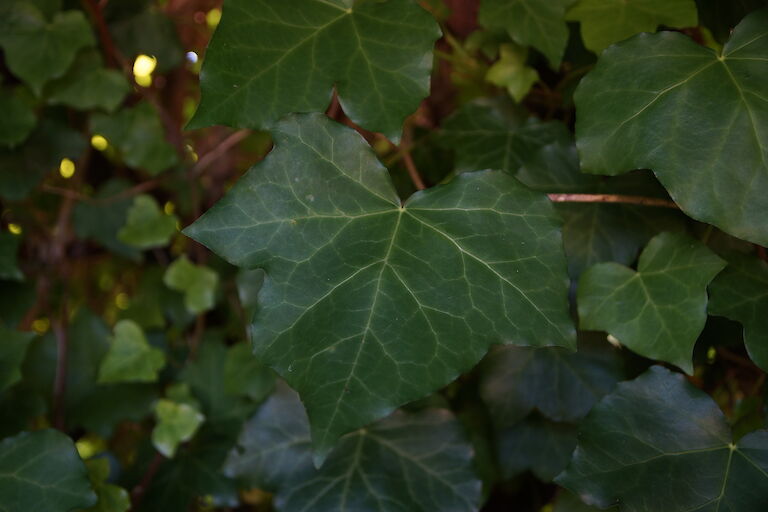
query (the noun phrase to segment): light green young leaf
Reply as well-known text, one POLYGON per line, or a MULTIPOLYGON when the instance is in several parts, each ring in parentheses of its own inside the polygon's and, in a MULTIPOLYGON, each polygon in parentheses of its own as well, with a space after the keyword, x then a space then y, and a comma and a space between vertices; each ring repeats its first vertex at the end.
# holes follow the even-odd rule
POLYGON ((581 329, 607 331, 630 349, 646 357, 672 363, 691 374, 693 370, 692 359, 693 347, 706 322, 707 297, 706 288, 710 281, 725 267, 726 263, 701 243, 685 235, 665 232, 653 238, 640 255, 637 271, 615 263, 600 263, 583 273, 579 282, 577 302, 581 329))
POLYGON ((691 385, 681 376, 657 365, 633 381, 622 383, 595 407, 580 426, 579 442, 568 469, 555 480, 580 496, 585 503, 604 509, 619 502, 621 512, 642 512, 662 510, 666 512, 713 512, 717 510, 735 512, 757 512, 768 502, 768 431, 763 430, 750 433, 735 443, 725 417, 711 398, 691 385))
POLYGON ((744 329, 744 342, 751 359, 762 369, 768 373, 768 264, 757 258, 734 254, 728 257, 729 266, 715 278, 709 286, 709 295, 708 312, 712 315, 722 316, 741 323, 744 329))
POLYGON ((95 505, 97 498, 91 489, 86 468, 79 456, 71 439, 59 431, 49 429, 33 432, 23 432, 13 437, 6 438, 0 441, 0 503, 4 512, 26 512, 35 511, 58 512, 68 512, 75 508, 82 508, 95 505))
POLYGON ((118 233, 118 239, 128 245, 142 249, 146 249, 168 245, 170 239, 177 230, 178 218, 172 214, 168 215, 163 212, 153 197, 146 195, 140 195, 134 198, 133 204, 128 211, 127 222, 118 233))
POLYGON ((173 458, 180 443, 190 440, 204 420, 204 416, 197 410, 188 404, 175 402, 171 400, 160 399, 155 406, 155 412, 157 423, 152 432, 152 443, 159 452, 169 458, 173 458))
POLYGON ((20 368, 30 343, 34 337, 33 333, 17 331, 0 325, 0 393, 21 379, 21 373, 20 368))
POLYGON ((466 440, 459 424, 448 411, 435 409, 414 413, 397 412, 386 419, 345 436, 331 453, 321 469, 315 470, 311 461, 309 430, 305 413, 296 394, 282 386, 278 390, 245 426, 235 449, 230 453, 225 466, 225 473, 276 493, 274 505, 277 512, 291 512, 305 510, 315 512, 336 512, 355 504, 356 509, 372 512, 409 511, 416 512, 463 512, 476 511, 479 505, 481 485, 473 470, 471 446, 466 440))
POLYGON ((698 25, 697 9, 694 0, 580 0, 567 11, 567 20, 580 22, 582 38, 586 47, 594 52, 599 53, 608 46, 640 32, 653 32, 661 25, 671 27, 693 27, 698 25))
POLYGON ((274 131, 275 149, 231 189, 225 197, 184 232, 238 266, 264 268, 267 276, 259 296, 260 303, 251 329, 257 358, 274 369, 300 392, 309 414, 316 449, 321 458, 341 435, 386 415, 401 404, 418 399, 443 386, 474 365, 493 343, 574 346, 574 334, 567 308, 567 278, 557 215, 544 195, 530 191, 505 173, 488 171, 461 175, 449 184, 415 194, 402 205, 386 172, 359 134, 320 115, 294 115, 281 122, 274 131))
POLYGON ((0 8, 0 15, 4 18, 0 23, 0 45, 4 50, 5 62, 12 73, 28 84, 36 95, 40 95, 43 85, 50 80, 62 76, 73 62, 78 50, 96 43, 89 24, 82 11, 70 10, 57 13, 49 23, 34 4, 16 0, 11 0, 0 8))
POLYGON ((511 97, 517 102, 522 101, 528 93, 533 85, 539 80, 538 72, 534 69, 526 65, 527 53, 527 49, 518 47, 515 45, 505 44, 500 47, 500 59, 488 69, 486 76, 486 80, 500 87, 505 88, 511 97))
POLYGON ((196 265, 189 261, 186 255, 182 255, 169 266, 163 278, 165 284, 170 288, 183 293, 185 305, 192 314, 199 314, 213 308, 215 301, 215 294, 218 283, 218 275, 214 270, 202 265, 196 265))
POLYGON ((109 459, 102 457, 92 459, 85 461, 91 483, 94 490, 98 498, 98 502, 92 507, 82 510, 82 512, 125 512, 130 508, 131 504, 129 494, 124 488, 107 482, 110 471, 109 459))
POLYGON ((0 116, 0 147, 12 148, 25 141, 36 125, 37 119, 32 108, 9 89, 0 89, 0 112, 2 112, 2 116, 0 116))
POLYGON ((354 122, 370 130, 381 132, 396 143, 399 139, 404 119, 416 110, 420 102, 428 93, 434 43, 441 34, 432 16, 411 0, 396 0, 351 2, 347 0, 288 0, 276 3, 269 0, 227 0, 221 21, 208 48, 201 75, 202 101, 190 125, 196 128, 218 123, 247 128, 261 128, 290 112, 318 112, 327 109, 334 84, 344 111, 354 122))
POLYGON ((558 69, 568 41, 568 30, 565 20, 566 9, 574 0, 481 0, 478 16, 480 24, 486 28, 493 29, 504 29, 515 42, 524 46, 533 46, 545 55, 553 69, 558 69))
POLYGON ((108 351, 100 366, 98 379, 100 383, 127 382, 153 382, 157 380, 158 372, 165 364, 165 357, 163 351, 157 348, 150 346, 141 328, 134 322, 130 320, 121 320, 114 326, 114 336, 108 351))
POLYGON ((614 175, 638 168, 652 169, 675 201, 690 217, 712 224, 737 237, 768 246, 768 223, 763 222, 768 211, 768 139, 768 111, 765 107, 764 84, 768 82, 768 8, 748 15, 737 27, 720 56, 679 33, 643 34, 616 45, 605 52, 592 72, 582 80, 575 94, 577 113, 576 135, 584 172, 614 175))
POLYGON ((0 232, 0 279, 4 279, 18 281, 24 280, 24 275, 18 267, 17 256, 19 246, 21 239, 19 236, 4 232, 0 232))
POLYGON ((99 113, 92 116, 90 126, 92 133, 102 135, 117 149, 121 158, 128 166, 144 170, 151 175, 157 175, 170 168, 178 162, 178 156, 174 147, 166 141, 165 132, 157 113, 149 103, 142 102, 133 107, 125 108, 113 114, 108 115, 99 113))

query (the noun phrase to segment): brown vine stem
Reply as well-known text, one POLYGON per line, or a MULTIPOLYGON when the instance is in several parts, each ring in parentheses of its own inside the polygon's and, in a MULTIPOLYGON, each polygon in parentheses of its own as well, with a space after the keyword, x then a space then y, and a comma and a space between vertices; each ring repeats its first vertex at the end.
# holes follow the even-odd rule
POLYGON ((416 167, 409 149, 412 147, 413 133, 411 123, 407 122, 404 127, 403 134, 400 146, 403 162, 414 185, 418 190, 423 190, 427 188, 423 180, 416 167))
POLYGON ((137 510, 152 480, 162 464, 166 460, 163 455, 157 452, 152 460, 148 465, 147 470, 139 483, 132 489, 130 494, 132 505, 131 510, 137 510))
POLYGON ((549 199, 554 202, 571 202, 594 203, 612 203, 631 204, 676 209, 680 208, 672 201, 663 199, 638 196, 619 195, 609 194, 581 194, 559 193, 548 194, 549 199))
POLYGON ((53 426, 61 431, 65 431, 65 409, 68 366, 68 354, 69 342, 67 330, 67 313, 66 306, 62 306, 61 316, 53 321, 51 327, 56 340, 57 352, 57 357, 53 391, 53 426))
POLYGON ((191 173, 196 176, 203 172, 219 158, 227 152, 234 146, 246 138, 251 132, 248 130, 240 130, 231 134, 222 140, 216 147, 209 151, 202 157, 198 161, 194 166, 191 173))

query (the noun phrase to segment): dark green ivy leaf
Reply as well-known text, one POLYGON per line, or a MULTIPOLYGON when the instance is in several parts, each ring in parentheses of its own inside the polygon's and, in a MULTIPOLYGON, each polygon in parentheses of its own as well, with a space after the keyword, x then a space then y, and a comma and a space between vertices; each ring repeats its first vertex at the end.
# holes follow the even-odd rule
POLYGON ((489 29, 504 29, 515 42, 524 46, 532 46, 541 51, 547 58, 553 69, 558 69, 568 40, 568 28, 565 22, 565 15, 566 9, 574 0, 481 0, 478 16, 480 24, 489 29))
POLYGON ((580 427, 579 442, 569 468, 555 480, 577 494, 588 504, 604 508, 619 502, 621 512, 642 512, 661 510, 665 512, 714 512, 718 510, 733 512, 755 512, 763 509, 768 500, 768 431, 757 431, 745 436, 735 444, 725 417, 711 398, 684 380, 683 376, 656 365, 636 380, 619 384, 616 390, 596 405, 580 427))
POLYGON ((50 83, 46 89, 47 103, 56 105, 60 104, 69 106, 81 110, 103 109, 108 112, 114 111, 120 104, 130 90, 129 84, 121 72, 103 67, 102 61, 96 50, 91 50, 80 53, 72 66, 62 78, 50 83))
POLYGON ((581 329, 606 331, 632 350, 646 357, 675 364, 690 374, 693 370, 692 359, 693 347, 706 322, 707 297, 706 288, 710 281, 725 267, 726 263, 701 243, 687 236, 665 232, 653 238, 640 255, 637 271, 615 263, 601 263, 584 272, 579 282, 577 301, 581 329))
POLYGON ((244 427, 236 449, 230 453, 225 468, 227 474, 276 492, 275 507, 278 512, 361 510, 372 512, 408 511, 417 512, 457 512, 477 510, 480 497, 480 483, 472 469, 472 451, 458 423, 448 411, 435 409, 414 413, 397 412, 380 422, 345 436, 331 453, 321 469, 315 470, 311 462, 309 431, 306 417, 296 394, 282 386, 244 427))
POLYGON ((28 347, 34 336, 34 333, 22 332, 10 329, 0 325, 0 393, 21 379, 21 373, 20 368, 28 347))
POLYGON ((35 432, 23 432, 15 436, 0 441, 0 506, 4 512, 29 512, 34 511, 57 512, 68 512, 75 508, 84 508, 94 505, 97 499, 91 488, 86 469, 69 437, 55 430, 44 430, 35 432))
POLYGON ((23 280, 24 276, 17 264, 17 255, 19 246, 21 239, 19 236, 5 232, 0 232, 0 279, 19 281, 23 280))
POLYGON ((753 361, 764 371, 768 371, 768 264, 760 259, 736 254, 729 256, 729 266, 712 281, 709 287, 710 298, 707 311, 713 315, 722 316, 741 323, 744 328, 744 341, 748 352, 753 361))
POLYGON ((28 84, 35 94, 39 95, 44 84, 50 80, 62 76, 73 62, 78 51, 95 43, 90 25, 81 11, 70 10, 57 13, 49 23, 44 16, 33 4, 17 0, 12 0, 0 9, 0 15, 4 18, 0 23, 0 45, 4 50, 5 62, 12 73, 28 84))
POLYGON ((202 101, 190 125, 195 128, 218 123, 247 128, 261 128, 291 112, 322 112, 328 106, 334 84, 344 111, 354 122, 370 130, 381 132, 396 143, 399 139, 404 119, 416 110, 420 102, 428 93, 433 44, 440 34, 437 24, 429 14, 411 0, 362 1, 332 0, 287 0, 276 3, 269 0, 227 0, 221 22, 209 45, 201 74, 202 101))
POLYGON ((127 213, 126 223, 117 233, 118 240, 130 246, 142 249, 161 247, 167 245, 170 239, 177 230, 178 218, 172 214, 168 215, 160 208, 155 199, 151 196, 144 194, 135 197, 131 206, 127 213))
POLYGON ((33 110, 29 105, 10 90, 4 88, 0 90, 0 112, 2 112, 0 119, 0 146, 8 148, 16 146, 24 141, 29 135, 35 126, 37 121, 36 115, 33 110))
POLYGON ((675 201, 691 217, 714 225, 735 236, 768 246, 768 225, 764 221, 768 209, 768 137, 768 111, 765 107, 764 84, 768 82, 768 8, 748 16, 738 25, 720 55, 679 33, 642 34, 612 47, 603 53, 594 70, 581 81, 575 96, 577 112, 576 135, 584 171, 613 175, 637 168, 651 168, 675 201))
POLYGON ((99 113, 95 114, 91 117, 91 132, 104 136, 118 151, 120 156, 127 165, 134 168, 146 170, 149 174, 154 176, 165 171, 178 162, 178 156, 174 148, 166 140, 165 133, 158 114, 148 102, 142 102, 133 107, 125 108, 111 115, 99 113))
POLYGON ((402 205, 385 170, 359 135, 321 115, 294 115, 281 122, 274 131, 275 149, 233 187, 227 195, 185 232, 237 266, 265 268, 266 276, 252 330, 256 356, 297 388, 308 411, 318 456, 327 452, 341 435, 388 414, 399 405, 425 396, 475 365, 492 343, 574 346, 574 334, 567 311, 565 262, 557 217, 546 196, 532 192, 504 173, 488 171, 461 175, 449 184, 415 194, 402 205))
POLYGON ((538 416, 533 415, 516 424, 496 431, 497 456, 503 479, 509 479, 527 470, 531 471, 542 481, 551 481, 567 466, 577 442, 577 427, 572 424, 554 422, 538 416))

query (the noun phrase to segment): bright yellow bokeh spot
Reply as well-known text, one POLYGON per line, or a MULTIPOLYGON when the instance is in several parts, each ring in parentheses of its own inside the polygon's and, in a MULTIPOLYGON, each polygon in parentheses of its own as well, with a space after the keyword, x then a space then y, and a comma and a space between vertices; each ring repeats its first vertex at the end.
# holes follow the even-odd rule
POLYGON ((75 164, 72 160, 68 158, 61 159, 59 170, 61 176, 66 179, 71 178, 75 174, 76 168, 75 164))
POLYGON ((21 226, 17 224, 12 223, 8 223, 8 228, 9 232, 15 235, 20 235, 23 231, 21 226))
POLYGON ((146 77, 151 75, 155 69, 157 64, 157 58, 143 54, 136 57, 133 66, 133 74, 137 77, 146 77))
POLYGON ((211 9, 206 15, 206 21, 209 27, 213 29, 218 25, 222 17, 222 13, 220 9, 211 9))
POLYGON ((130 302, 128 295, 125 293, 118 293, 115 297, 115 304, 119 309, 124 310, 128 309, 130 302))
POLYGON ((147 87, 151 86, 152 82, 152 76, 150 75, 143 76, 135 75, 135 82, 139 85, 143 87, 147 87))
POLYGON ((108 145, 107 139, 103 135, 96 134, 91 137, 91 144, 93 148, 99 151, 103 151, 107 149, 108 145))
POLYGON ((167 215, 171 215, 174 213, 175 209, 175 205, 172 201, 167 201, 164 205, 163 209, 165 214, 167 215))
POLYGON ((50 322, 48 318, 38 318, 32 322, 32 328, 36 333, 41 334, 47 332, 50 327, 50 322))
POLYGON ((198 162, 199 158, 198 154, 194 151, 194 149, 191 145, 187 144, 186 148, 193 162, 198 162))
POLYGON ((88 459, 106 450, 106 444, 104 440, 97 436, 89 434, 79 439, 75 444, 78 453, 83 460, 88 459))

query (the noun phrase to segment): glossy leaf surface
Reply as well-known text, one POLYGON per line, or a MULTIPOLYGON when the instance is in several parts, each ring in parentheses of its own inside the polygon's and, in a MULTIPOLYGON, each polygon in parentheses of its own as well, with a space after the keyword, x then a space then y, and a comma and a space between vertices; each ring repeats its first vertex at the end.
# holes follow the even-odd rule
POLYGON ((385 415, 399 405, 421 397, 453 380, 459 373, 473 367, 492 343, 573 346, 573 331, 567 314, 565 265, 558 220, 546 197, 528 190, 503 172, 484 172, 462 175, 450 184, 413 195, 402 207, 387 174, 359 135, 318 115, 288 117, 275 132, 275 148, 262 164, 251 170, 221 201, 184 232, 238 266, 265 268, 266 276, 252 330, 255 353, 299 391, 308 410, 316 449, 325 454, 339 436, 385 415))
POLYGON ((323 112, 329 105, 333 85, 337 89, 342 109, 353 121, 369 130, 381 132, 394 141, 398 141, 404 119, 416 110, 421 99, 427 95, 432 58, 432 48, 440 32, 432 16, 410 0, 362 1, 334 0, 289 0, 277 3, 266 0, 228 0, 224 7, 222 20, 209 46, 201 75, 202 100, 191 126, 198 127, 219 123, 239 127, 260 128, 291 112, 323 112))

